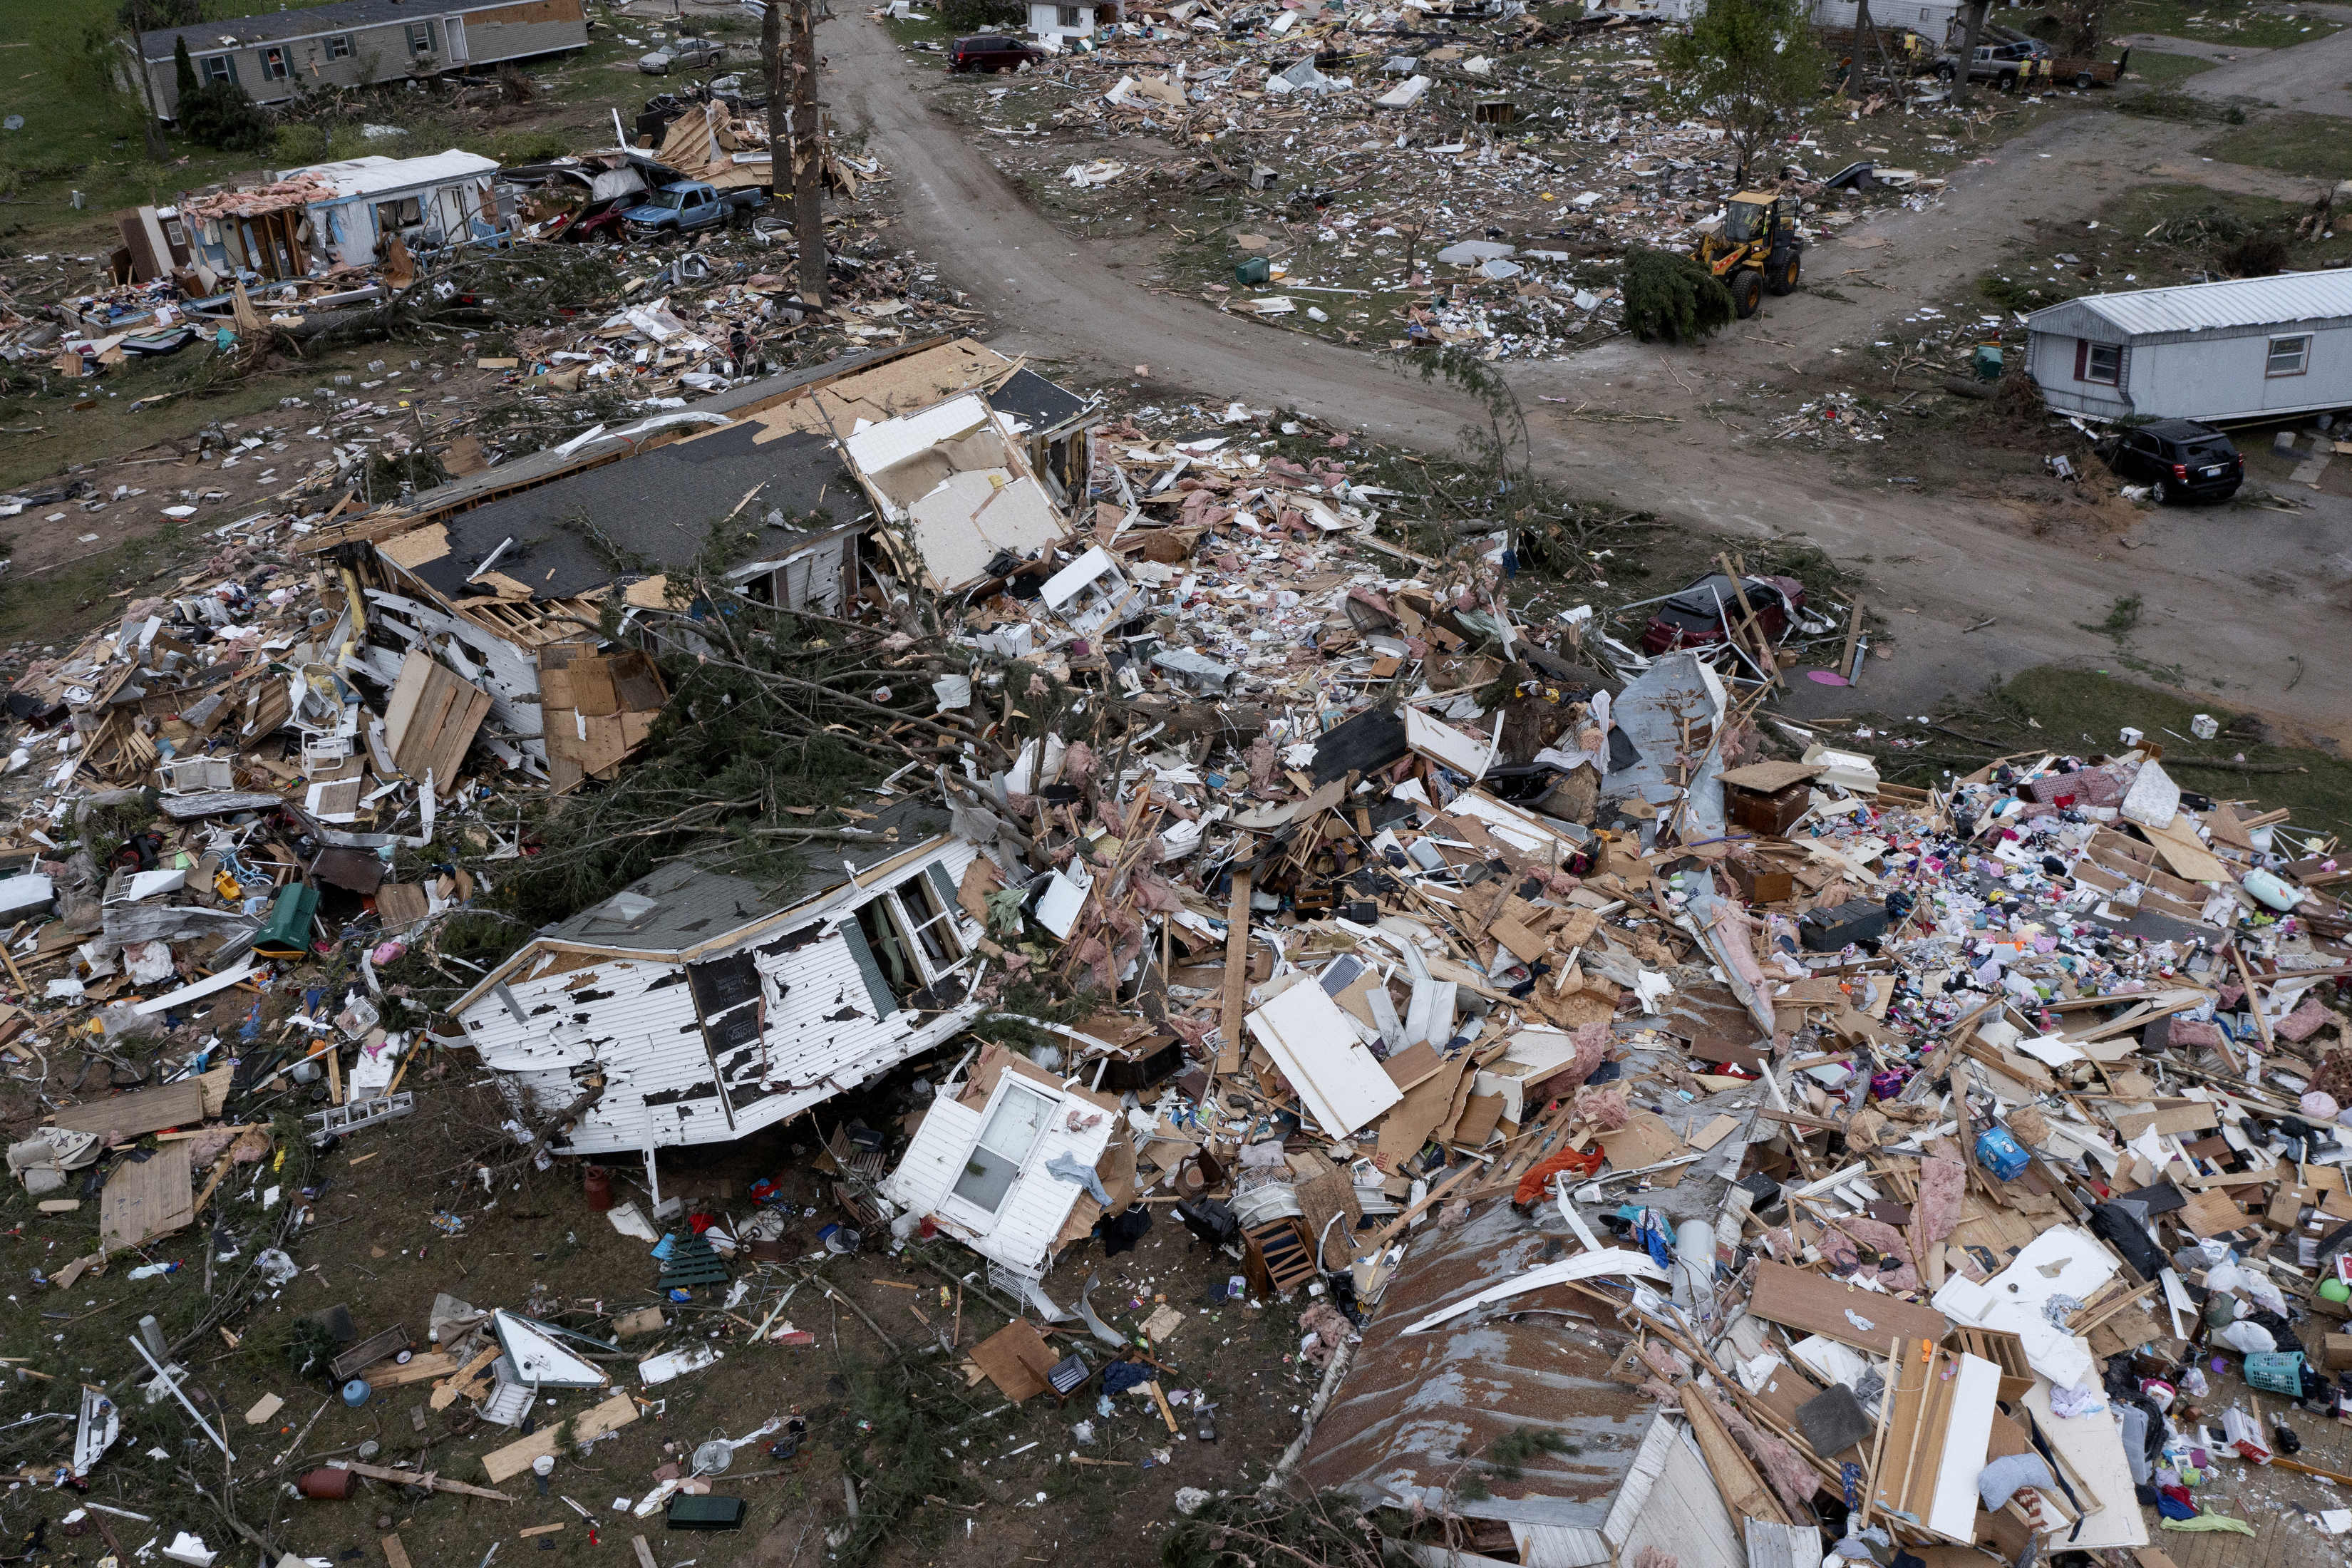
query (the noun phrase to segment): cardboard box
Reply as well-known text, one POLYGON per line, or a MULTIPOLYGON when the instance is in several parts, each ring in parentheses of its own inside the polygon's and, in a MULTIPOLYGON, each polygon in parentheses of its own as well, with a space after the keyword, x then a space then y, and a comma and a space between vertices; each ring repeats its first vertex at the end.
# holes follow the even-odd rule
POLYGON ((2330 1372, 2352 1370, 2352 1335, 2333 1333, 2325 1334, 2321 1359, 2323 1368, 2330 1372))

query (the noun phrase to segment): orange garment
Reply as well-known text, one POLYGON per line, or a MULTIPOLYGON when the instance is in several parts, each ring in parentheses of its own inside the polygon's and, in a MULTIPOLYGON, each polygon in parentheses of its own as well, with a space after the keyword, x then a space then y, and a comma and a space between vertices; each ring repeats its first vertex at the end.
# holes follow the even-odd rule
POLYGON ((1603 1152, 1596 1148, 1583 1152, 1565 1150, 1539 1162, 1522 1177, 1515 1190, 1513 1202, 1523 1206, 1543 1196, 1549 1189, 1551 1175, 1572 1169, 1587 1178, 1598 1174, 1606 1158, 1603 1152))

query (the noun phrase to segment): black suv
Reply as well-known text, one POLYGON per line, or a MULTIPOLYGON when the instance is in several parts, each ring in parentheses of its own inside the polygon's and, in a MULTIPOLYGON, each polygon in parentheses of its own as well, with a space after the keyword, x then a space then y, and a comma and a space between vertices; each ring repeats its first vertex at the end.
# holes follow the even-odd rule
POLYGON ((1012 37, 982 35, 955 39, 950 57, 950 72, 979 71, 989 72, 1015 69, 1023 64, 1045 59, 1045 51, 1012 37))
POLYGON ((2111 468, 2123 479, 2148 484, 2152 500, 2159 506, 2179 500, 2224 500, 2235 493, 2243 480, 2244 461, 2228 437, 2210 426, 2185 419, 2159 420, 2123 431, 2102 453, 2111 468))

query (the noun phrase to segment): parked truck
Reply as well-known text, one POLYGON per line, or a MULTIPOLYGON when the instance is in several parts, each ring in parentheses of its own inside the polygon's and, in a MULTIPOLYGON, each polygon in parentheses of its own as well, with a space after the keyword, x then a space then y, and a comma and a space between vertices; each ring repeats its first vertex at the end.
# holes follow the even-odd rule
POLYGON ((666 184, 647 194, 646 201, 627 210, 623 218, 632 232, 645 237, 680 233, 732 222, 736 214, 754 210, 764 204, 767 195, 757 186, 722 190, 700 182, 680 181, 666 184))

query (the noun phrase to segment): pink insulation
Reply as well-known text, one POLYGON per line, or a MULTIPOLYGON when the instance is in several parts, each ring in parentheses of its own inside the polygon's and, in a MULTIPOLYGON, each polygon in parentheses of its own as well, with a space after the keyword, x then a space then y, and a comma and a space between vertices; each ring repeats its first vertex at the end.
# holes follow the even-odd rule
POLYGON ((1806 1517, 1817 1482, 1814 1472, 1801 1461, 1788 1443, 1754 1426, 1719 1394, 1710 1390, 1707 1396, 1715 1412, 1754 1462, 1764 1478, 1795 1517, 1806 1517))
POLYGON ((1920 1162, 1917 1197, 1914 1206, 1914 1223, 1923 1242, 1930 1247, 1951 1235, 1961 1216, 1966 1185, 1966 1167, 1957 1160, 1931 1154, 1920 1162))
POLYGON ((1587 1086, 1577 1089, 1575 1097, 1576 1113, 1580 1119, 1589 1121, 1602 1131, 1623 1129, 1630 1122, 1630 1110, 1622 1091, 1611 1087, 1587 1086))

